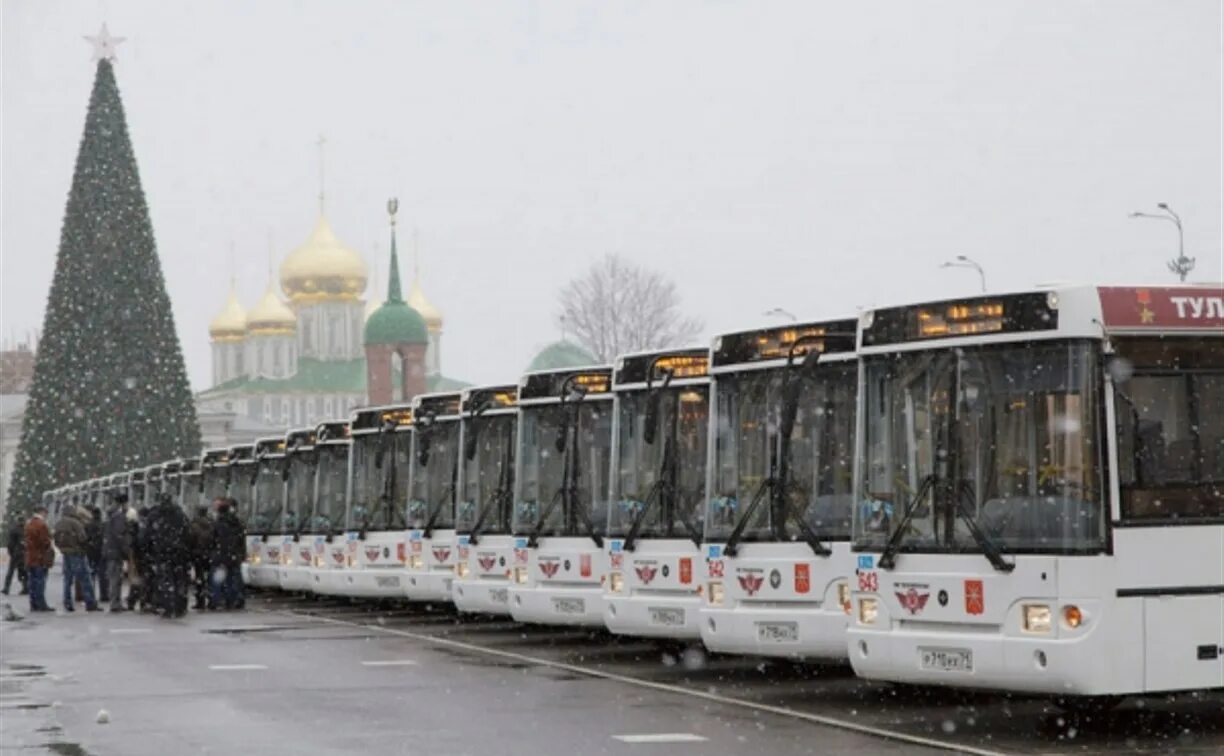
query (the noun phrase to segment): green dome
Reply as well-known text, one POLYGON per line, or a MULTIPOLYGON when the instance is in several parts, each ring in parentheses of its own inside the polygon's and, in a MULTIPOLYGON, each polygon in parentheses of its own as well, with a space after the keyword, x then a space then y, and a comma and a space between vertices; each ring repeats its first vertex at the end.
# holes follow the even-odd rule
POLYGON ((387 301, 371 314, 364 326, 364 345, 409 343, 428 344, 428 335, 426 323, 419 313, 402 301, 387 301))
POLYGON ((527 372, 550 370, 598 365, 599 361, 583 348, 569 341, 561 340, 550 345, 537 354, 527 368, 527 372))

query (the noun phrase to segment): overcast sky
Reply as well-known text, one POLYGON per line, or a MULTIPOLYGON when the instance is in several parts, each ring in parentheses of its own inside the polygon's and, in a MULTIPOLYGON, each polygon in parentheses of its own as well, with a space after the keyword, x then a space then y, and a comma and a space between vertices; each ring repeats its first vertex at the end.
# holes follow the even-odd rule
POLYGON ((619 252, 677 278, 685 309, 705 320, 706 336, 769 322, 761 313, 780 306, 807 318, 851 315, 857 306, 972 293, 979 283, 971 270, 940 270, 940 263, 962 253, 983 263, 991 290, 1013 289, 1044 281, 1169 282, 1165 262, 1177 249, 1171 224, 1128 219, 1127 213, 1167 201, 1186 221, 1186 251, 1198 258, 1197 280, 1220 280, 1222 273, 1222 21, 1220 0, 1149 0, 1145 2, 679 2, 439 2, 290 0, 167 2, 4 0, 0 8, 2 42, 2 335, 6 342, 40 327, 94 70, 85 36, 105 22, 121 37, 116 70, 193 387, 206 388, 210 377, 207 324, 224 303, 233 244, 241 295, 249 308, 265 288, 270 237, 277 263, 311 231, 317 210, 317 137, 327 137, 327 205, 334 232, 386 275, 386 198, 399 196, 402 228, 419 227, 424 290, 446 316, 442 367, 448 375, 476 382, 514 381, 536 350, 557 338, 555 291, 604 253, 619 252))

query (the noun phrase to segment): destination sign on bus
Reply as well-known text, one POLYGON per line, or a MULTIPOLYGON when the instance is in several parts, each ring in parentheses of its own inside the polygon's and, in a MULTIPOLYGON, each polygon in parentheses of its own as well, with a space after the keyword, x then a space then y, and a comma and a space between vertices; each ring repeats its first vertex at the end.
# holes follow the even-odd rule
POLYGON ((483 406, 487 409, 510 409, 517 405, 518 391, 517 386, 501 386, 488 388, 473 389, 466 392, 462 395, 461 406, 461 411, 465 413, 480 410, 483 406))
POLYGON ((459 411, 460 395, 457 393, 434 396, 429 396, 418 398, 416 408, 417 416, 450 416, 457 415, 459 411))
POLYGON ((853 320, 840 320, 781 327, 723 335, 716 342, 713 352, 713 365, 724 366, 791 358, 801 358, 809 352, 840 353, 854 351, 857 322, 853 320))
POLYGON ((570 371, 561 371, 531 374, 527 376, 519 393, 519 400, 548 398, 561 400, 561 391, 574 387, 580 387, 587 395, 608 393, 610 389, 611 368, 605 367, 574 372, 570 371))
POLYGON ((335 443, 347 441, 350 435, 350 427, 347 421, 340 422, 328 422, 319 425, 314 436, 317 443, 335 443))
POLYGON ((1050 305, 1055 301, 1048 293, 1028 293, 996 297, 983 297, 880 309, 869 314, 863 330, 863 345, 871 346, 937 339, 1017 332, 1028 332, 1057 329, 1058 323, 1058 310, 1050 305))
POLYGON ((647 370, 654 369, 649 377, 652 382, 657 382, 670 373, 673 379, 695 378, 707 376, 709 371, 709 350, 701 349, 649 354, 624 357, 615 375, 615 384, 635 384, 647 382, 647 370))
POLYGON ((413 412, 411 407, 406 405, 397 405, 397 406, 367 409, 358 411, 351 422, 350 431, 354 434, 374 432, 392 428, 408 428, 413 422, 413 412))

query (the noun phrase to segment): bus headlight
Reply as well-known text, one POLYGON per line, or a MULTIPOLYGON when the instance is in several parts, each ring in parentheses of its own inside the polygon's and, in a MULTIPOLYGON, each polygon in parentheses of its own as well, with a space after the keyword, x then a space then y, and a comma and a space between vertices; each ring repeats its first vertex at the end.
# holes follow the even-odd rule
POLYGON ((461 561, 456 563, 455 568, 456 575, 460 578, 466 578, 469 573, 469 567, 466 561, 461 561))
POLYGON ((837 598, 843 610, 847 615, 851 614, 851 608, 850 591, 848 583, 844 582, 837 583, 837 598))
POLYGON ((346 555, 346 561, 347 567, 351 568, 355 567, 355 558, 351 555, 346 555))
POLYGON ((412 554, 409 558, 409 567, 412 569, 422 569, 424 563, 423 556, 419 554, 412 554))
POLYGON ((319 568, 323 568, 323 558, 318 556, 314 556, 313 561, 314 567, 319 568))
POLYGON ((709 584, 708 600, 711 605, 720 606, 724 604, 724 587, 721 581, 711 581, 709 584))
POLYGON ((609 582, 610 592, 619 593, 623 591, 623 574, 620 572, 611 572, 609 575, 609 582))
POLYGON ((1052 626, 1052 617, 1050 607, 1044 604, 1026 604, 1022 606, 1023 616, 1023 627, 1026 632, 1047 634, 1051 632, 1052 626))
POLYGON ((870 597, 859 598, 858 620, 861 625, 875 625, 878 615, 878 599, 870 597))
POLYGON ((514 579, 517 584, 526 584, 528 581, 528 571, 526 567, 516 567, 514 570, 514 579))
POLYGON ((1062 611, 1064 622, 1068 628, 1074 629, 1079 627, 1084 622, 1084 614, 1077 605, 1065 605, 1062 611))
POLYGON ((260 564, 261 560, 259 554, 252 554, 249 558, 250 564, 255 565, 260 564))

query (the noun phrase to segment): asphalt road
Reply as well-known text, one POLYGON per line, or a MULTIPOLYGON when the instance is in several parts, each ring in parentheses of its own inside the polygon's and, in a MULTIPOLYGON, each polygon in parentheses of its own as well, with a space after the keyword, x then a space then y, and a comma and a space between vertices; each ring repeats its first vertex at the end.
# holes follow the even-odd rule
POLYGON ((907 689, 863 683, 844 668, 817 668, 703 654, 578 630, 520 626, 505 620, 460 618, 447 608, 361 604, 267 595, 254 598, 247 612, 194 614, 181 621, 129 614, 38 615, 0 623, 0 752, 110 755, 114 754, 431 754, 747 754, 938 753, 942 748, 981 753, 1219 752, 1224 749, 1224 696, 1131 702, 1109 714, 1082 720, 1068 717, 1041 701, 907 689))

